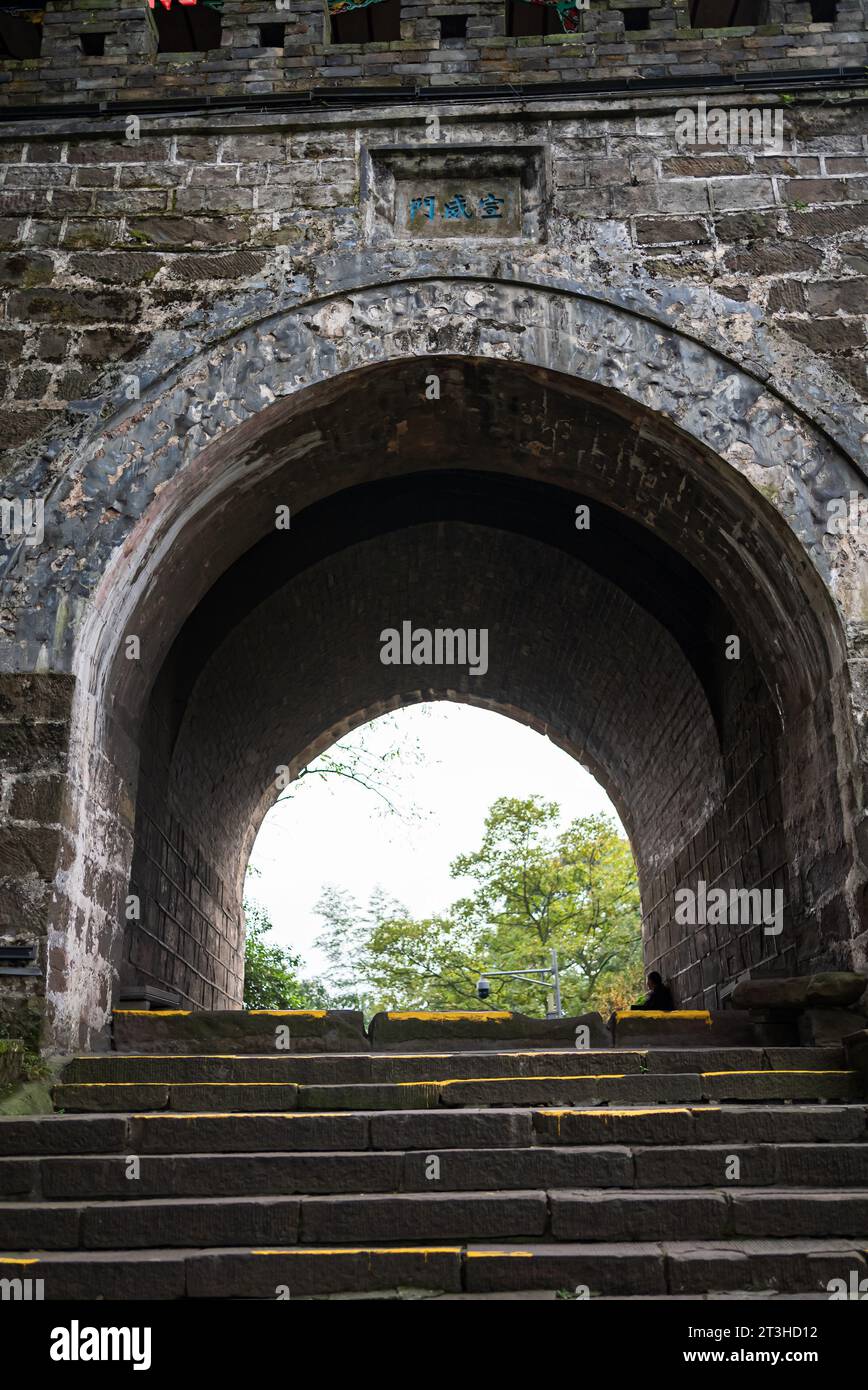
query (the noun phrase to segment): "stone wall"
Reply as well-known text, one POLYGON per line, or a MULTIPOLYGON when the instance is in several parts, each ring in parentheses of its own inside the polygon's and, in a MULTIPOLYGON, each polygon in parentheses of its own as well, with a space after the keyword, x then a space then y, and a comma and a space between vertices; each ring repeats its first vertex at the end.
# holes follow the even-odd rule
MULTIPOLYGON (((361 236, 360 150, 388 142, 426 143, 424 120, 389 115, 347 128, 343 117, 222 117, 217 128, 206 118, 154 118, 144 124, 139 142, 125 140, 123 122, 27 123, 26 131, 7 127, 0 142, 0 277, 4 306, 0 329, 0 427, 6 445, 20 444, 66 419, 66 408, 119 381, 156 332, 173 331, 239 286, 282 283, 285 272, 316 279, 316 259, 361 236)), ((685 151, 674 144, 675 102, 593 103, 585 115, 529 112, 511 119, 489 112, 444 115, 444 141, 547 143, 552 155, 548 246, 527 247, 528 259, 568 271, 574 266, 608 286, 633 285, 657 305, 690 288, 738 302, 823 358, 864 395, 868 269, 863 237, 868 221, 868 153, 864 106, 804 98, 784 111, 785 150, 780 155, 746 146, 685 151)))
MULTIPOLYGON (((44 972, 47 964, 47 937, 54 904, 53 883, 62 851, 62 825, 72 680, 66 675, 32 675, 22 680, 8 675, 0 678, 0 776, 2 780, 2 812, 0 816, 0 941, 37 947, 37 967, 44 972)), ((41 1009, 45 973, 41 976, 11 975, 3 977, 0 992, 0 1036, 10 1033, 30 1037, 33 1026, 32 1008, 41 1009)))

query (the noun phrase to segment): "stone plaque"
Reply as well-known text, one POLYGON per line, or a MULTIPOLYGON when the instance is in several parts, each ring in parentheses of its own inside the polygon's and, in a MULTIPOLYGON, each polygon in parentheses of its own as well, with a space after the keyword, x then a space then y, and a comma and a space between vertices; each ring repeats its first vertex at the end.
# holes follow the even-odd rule
POLYGON ((462 184, 455 179, 402 180, 396 181, 396 205, 395 230, 397 235, 413 237, 513 237, 521 235, 521 189, 517 177, 500 175, 487 181, 467 180, 462 184))
POLYGON ((367 236, 371 241, 402 240, 542 240, 545 199, 545 151, 539 146, 477 146, 430 144, 411 147, 375 147, 364 152, 362 191, 367 236))

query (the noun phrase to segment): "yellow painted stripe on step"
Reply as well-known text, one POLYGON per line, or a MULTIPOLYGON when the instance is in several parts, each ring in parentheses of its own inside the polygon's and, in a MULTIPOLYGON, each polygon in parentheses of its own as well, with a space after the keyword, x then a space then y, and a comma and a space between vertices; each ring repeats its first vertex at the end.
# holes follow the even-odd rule
POLYGON ((116 1015, 135 1016, 154 1018, 163 1018, 171 1016, 189 1016, 193 1011, 179 1010, 165 1010, 161 1011, 151 1010, 131 1010, 115 1009, 112 1014, 116 1015))
MULTIPOLYGON (((182 1054, 168 1053, 146 1054, 106 1053, 98 1057, 86 1054, 74 1057, 72 1061, 84 1061, 107 1060, 112 1061, 120 1059, 125 1061, 142 1060, 160 1061, 191 1060, 203 1061, 208 1060, 233 1060, 237 1059, 252 1060, 257 1060, 264 1057, 270 1058, 274 1056, 274 1052, 257 1054, 182 1054)), ((319 1056, 324 1054, 302 1054, 309 1056, 319 1056)), ((361 1054, 366 1056, 370 1054, 361 1054)))
POLYGON ((211 1086, 253 1086, 261 1088, 273 1086, 295 1085, 300 1083, 285 1081, 257 1082, 245 1081, 226 1081, 212 1082, 199 1080, 183 1082, 153 1081, 143 1081, 109 1081, 100 1083, 94 1082, 77 1082, 59 1083, 67 1088, 72 1089, 122 1088, 133 1087, 163 1086, 171 1088, 176 1088, 182 1086, 194 1086, 198 1087, 211 1086))
MULTIPOLYGON (((605 1119, 617 1117, 635 1117, 649 1115, 668 1114, 692 1114, 691 1110, 687 1107, 642 1109, 614 1109, 608 1107, 585 1110, 572 1108, 556 1109, 540 1109, 535 1112, 545 1116, 559 1117, 565 1115, 577 1115, 592 1116, 605 1119)), ((707 1107, 716 1110, 720 1107, 707 1107)))
POLYGON ((582 1082, 615 1079, 626 1079, 625 1074, 599 1074, 597 1075, 587 1075, 512 1077, 450 1078, 451 1079, 391 1083, 387 1082, 373 1084, 396 1085, 402 1087, 427 1086, 447 1086, 472 1083, 485 1085, 500 1082, 536 1082, 559 1081, 582 1082))
POLYGON ((40 1261, 34 1258, 22 1258, 24 1259, 14 1258, 0 1257, 0 1265, 10 1265, 21 1266, 38 1264, 40 1261))
POLYGON ((527 1251, 477 1251, 469 1250, 466 1252, 467 1258, 534 1258, 533 1252, 527 1251))
POLYGON ((268 1111, 264 1112, 148 1112, 131 1114, 131 1118, 143 1120, 153 1119, 164 1120, 214 1119, 260 1118, 304 1119, 317 1118, 340 1118, 352 1113, 347 1111, 333 1112, 279 1112, 268 1111))
MULTIPOLYGON (((395 1085, 403 1088, 426 1086, 448 1086, 472 1083, 482 1085, 507 1082, 590 1082, 608 1080, 634 1079, 626 1074, 572 1074, 562 1075, 452 1078, 397 1082, 382 1081, 374 1082, 318 1083, 343 1086, 364 1085, 395 1085)), ((182 1082, 152 1081, 134 1081, 80 1082, 60 1083, 71 1089, 128 1088, 147 1086, 165 1086, 173 1089, 182 1086, 211 1087, 240 1087, 265 1088, 289 1085, 305 1085, 310 1084, 287 1081, 196 1081, 182 1082)), ((703 1073, 702 1076, 777 1075, 855 1075, 853 1071, 821 1072, 813 1069, 803 1072, 774 1072, 767 1070, 752 1072, 738 1072, 732 1071, 703 1073)))
MULTIPOLYGON (((540 1109, 534 1112, 557 1119, 557 1135, 561 1135, 561 1121, 564 1116, 591 1116, 608 1121, 613 1118, 631 1118, 662 1114, 680 1114, 689 1115, 693 1112, 688 1107, 659 1107, 651 1109, 614 1109, 607 1107, 599 1107, 592 1110, 585 1110, 572 1108, 556 1109, 540 1109)), ((719 1110, 721 1107, 706 1107, 710 1110, 719 1110)))
MULTIPOLYGON (((532 1048, 525 1050, 516 1050, 507 1048, 485 1051, 481 1054, 468 1054, 490 1057, 506 1057, 515 1058, 533 1057, 537 1058, 562 1057, 566 1054, 573 1055, 574 1050, 569 1045, 561 1048, 553 1049, 532 1048)), ((368 1057, 374 1060, 397 1060, 406 1058, 436 1060, 468 1055, 465 1050, 460 1053, 450 1052, 437 1053, 427 1052, 415 1054, 402 1052, 396 1053, 374 1052, 358 1054, 324 1054, 327 1055, 344 1057, 350 1055, 368 1057)), ((617 1058, 624 1056, 644 1056, 648 1053, 646 1048, 598 1048, 586 1050, 596 1054, 613 1055, 617 1058)), ((310 1056, 323 1054, 301 1054, 310 1056)))
POLYGON ((269 1016, 305 1018, 321 1018, 326 1017, 327 1010, 249 1010, 245 1012, 247 1016, 269 1016))
MULTIPOLYGON (((324 1055, 344 1057, 350 1056, 365 1057, 377 1060, 426 1059, 433 1061, 457 1056, 478 1055, 489 1057, 562 1057, 566 1054, 573 1055, 573 1048, 567 1046, 553 1049, 534 1048, 519 1050, 506 1047, 475 1054, 464 1051, 460 1053, 451 1052, 435 1053, 428 1051, 420 1053, 392 1052, 394 1053, 376 1051, 354 1054, 294 1054, 298 1056, 319 1056, 324 1055)), ((614 1054, 618 1056, 646 1056, 647 1048, 595 1048, 587 1050, 597 1054, 614 1054)), ((174 1054, 151 1054, 157 1056, 168 1056, 174 1054)), ((264 1055, 273 1056, 272 1052, 264 1055)), ((249 1056, 254 1054, 241 1054, 249 1056)))
MULTIPOLYGON (((566 1054, 573 1055, 573 1048, 567 1046, 554 1049, 533 1048, 525 1050, 510 1049, 506 1047, 495 1050, 487 1050, 480 1054, 464 1051, 460 1053, 446 1051, 442 1053, 435 1053, 428 1051, 416 1054, 403 1052, 383 1052, 377 1051, 355 1054, 294 1054, 304 1056, 328 1055, 334 1057, 359 1056, 379 1060, 426 1059, 432 1061, 460 1056, 479 1055, 490 1057, 562 1057, 566 1054)), ((616 1053, 619 1057, 625 1055, 645 1055, 647 1049, 603 1048, 590 1050, 596 1053, 616 1053)), ((272 1056, 272 1053, 262 1055, 272 1056)))
POLYGON ((702 1020, 708 1024, 712 1021, 709 1011, 701 1010, 659 1011, 653 1010, 625 1010, 616 1012, 616 1021, 638 1017, 644 1020, 649 1018, 660 1019, 685 1019, 702 1020))
POLYGON ((465 1011, 437 1012, 410 1011, 406 1012, 389 1012, 385 1015, 389 1021, 406 1021, 410 1020, 437 1021, 470 1020, 483 1021, 512 1019, 513 1015, 510 1011, 465 1011))
MULTIPOLYGON (((498 1082, 527 1082, 566 1081, 585 1082, 615 1079, 626 1079, 626 1074, 594 1074, 590 1075, 554 1075, 523 1077, 496 1077, 433 1079, 421 1081, 401 1082, 318 1083, 348 1086, 357 1085, 395 1085, 403 1087, 434 1086, 447 1086, 470 1083, 487 1084, 498 1082)), ((264 1088, 289 1085, 306 1084, 287 1081, 254 1082, 250 1081, 200 1081, 178 1082, 152 1081, 109 1081, 105 1082, 81 1082, 61 1083, 71 1089, 121 1088, 147 1086, 165 1086, 170 1088, 184 1086, 209 1087, 247 1087, 264 1088)))
POLYGON ((855 1070, 842 1070, 798 1069, 784 1070, 765 1069, 750 1071, 722 1071, 701 1073, 701 1077, 728 1076, 750 1076, 754 1075, 761 1076, 807 1076, 811 1075, 818 1076, 855 1076, 855 1070))
MULTIPOLYGON (((91 1055, 83 1055, 68 1059, 73 1062, 103 1060, 122 1060, 126 1061, 143 1060, 163 1062, 181 1060, 195 1060, 201 1062, 212 1060, 233 1060, 256 1061, 274 1058, 277 1054, 272 1050, 267 1052, 235 1054, 188 1054, 166 1053, 144 1054, 110 1053, 102 1054, 98 1057, 91 1055)), ((350 1053, 285 1053, 295 1060, 306 1060, 325 1056, 345 1058, 369 1058, 372 1054, 368 1052, 354 1054, 350 1053)), ((424 1053, 417 1056, 430 1058, 445 1057, 455 1054, 438 1054, 424 1053)), ((416 1056, 417 1054, 402 1054, 388 1054, 399 1056, 416 1056)))
POLYGON ((271 1250, 251 1250, 249 1254, 258 1256, 289 1255, 307 1255, 320 1256, 343 1255, 388 1255, 421 1254, 426 1256, 430 1254, 462 1254, 462 1247, 405 1247, 383 1248, 365 1247, 353 1248, 340 1247, 332 1249, 328 1248, 271 1250))

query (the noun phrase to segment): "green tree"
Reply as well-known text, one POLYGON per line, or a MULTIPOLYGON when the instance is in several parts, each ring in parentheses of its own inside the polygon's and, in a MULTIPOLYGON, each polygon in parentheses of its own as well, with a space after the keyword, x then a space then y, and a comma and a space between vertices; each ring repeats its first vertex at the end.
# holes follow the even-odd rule
POLYGON ((327 887, 316 909, 324 919, 324 930, 317 943, 330 960, 330 985, 344 1006, 362 1008, 367 1015, 386 1008, 437 1009, 478 1004, 475 987, 480 972, 476 965, 473 939, 448 915, 414 920, 402 906, 381 892, 373 893, 367 909, 361 908, 347 893, 327 887))
POLYGON ((396 816, 409 824, 423 819, 421 810, 406 797, 403 773, 426 762, 420 736, 408 732, 399 718, 393 713, 380 716, 348 734, 299 770, 287 787, 281 792, 270 811, 298 795, 300 788, 317 783, 351 783, 372 794, 380 814, 396 816))
POLYGON ((246 1009, 288 1009, 323 1008, 329 1006, 327 991, 321 982, 315 979, 303 979, 298 973, 303 966, 302 959, 286 948, 263 939, 274 929, 265 910, 258 904, 245 899, 244 908, 246 927, 244 990, 243 1002, 246 1009))
MULTIPOLYGON (((558 805, 535 796, 526 799, 500 798, 488 811, 481 848, 454 861, 451 873, 476 879, 475 891, 457 903, 453 910, 477 942, 492 969, 527 969, 547 960, 554 947, 558 952, 564 1008, 571 1012, 605 1004, 612 994, 634 994, 641 985, 640 901, 635 865, 629 845, 608 816, 598 815, 573 820, 561 833, 556 829, 561 814, 558 805)), ((508 981, 496 987, 496 996, 515 999, 517 989, 527 998, 533 988, 508 981)))
MULTIPOLYGON (((405 794, 403 774, 411 767, 423 765, 425 758, 420 736, 408 732, 394 713, 383 715, 347 735, 301 768, 268 810, 269 826, 281 829, 281 807, 299 795, 299 788, 319 783, 338 785, 352 783, 369 794, 376 811, 383 816, 393 816, 408 823, 422 821, 423 813, 405 794)), ((263 941, 264 934, 274 928, 261 907, 253 901, 245 898, 246 937, 244 1003, 246 1008, 291 1007, 323 1007, 328 994, 330 1006, 359 1008, 367 1013, 375 1011, 368 993, 356 982, 361 978, 356 971, 344 972, 338 986, 330 979, 328 991, 321 981, 305 981, 296 974, 304 962, 288 950, 263 941)), ((340 895, 332 895, 328 903, 335 916, 332 927, 337 934, 350 926, 341 911, 340 895)), ((247 870, 248 878, 259 878, 262 870, 249 863, 247 870)))
POLYGON ((523 800, 501 797, 489 811, 480 848, 457 858, 451 867, 452 876, 474 879, 476 886, 444 915, 414 920, 401 905, 379 893, 364 911, 345 893, 327 889, 317 907, 326 924, 319 943, 330 959, 331 979, 347 1001, 371 1011, 380 1008, 513 1007, 538 1014, 545 1005, 540 987, 493 977, 491 1000, 479 1006, 475 982, 486 969, 529 969, 549 962, 551 948, 558 949, 564 1008, 568 1013, 622 1006, 640 993, 642 977, 639 898, 635 867, 628 843, 605 815, 577 819, 559 833, 559 807, 536 796, 523 800))

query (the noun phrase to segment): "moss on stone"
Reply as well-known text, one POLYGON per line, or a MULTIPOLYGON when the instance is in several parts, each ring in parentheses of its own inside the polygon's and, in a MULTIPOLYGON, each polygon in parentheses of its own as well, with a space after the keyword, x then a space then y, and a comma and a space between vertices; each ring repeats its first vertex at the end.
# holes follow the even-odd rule
POLYGON ((0 1115, 9 1116, 52 1113, 54 1109, 49 1081, 45 1079, 37 1079, 24 1082, 16 1086, 0 1091, 0 1115))
POLYGON ((52 1074, 51 1066, 40 1057, 38 1053, 29 1051, 21 1039, 7 1038, 0 1040, 0 1114, 8 1115, 38 1113, 48 1113, 53 1109, 49 1086, 52 1074))

